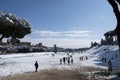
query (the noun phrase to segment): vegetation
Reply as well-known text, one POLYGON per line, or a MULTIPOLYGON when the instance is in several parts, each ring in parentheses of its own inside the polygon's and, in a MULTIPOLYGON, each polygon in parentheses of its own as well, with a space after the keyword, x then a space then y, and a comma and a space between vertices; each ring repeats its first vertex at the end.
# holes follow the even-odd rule
POLYGON ((102 76, 110 76, 110 73, 103 71, 105 72, 97 72, 93 75, 102 76))
POLYGON ((116 71, 116 73, 115 74, 120 77, 120 71, 116 71))
POLYGON ((0 42, 1 42, 3 38, 7 38, 11 37, 11 40, 9 40, 13 43, 15 43, 17 40, 17 43, 19 38, 23 38, 26 34, 30 34, 31 33, 31 29, 30 25, 26 19, 19 19, 14 15, 13 14, 0 12, 0 33, 1 37, 0 38, 0 42))

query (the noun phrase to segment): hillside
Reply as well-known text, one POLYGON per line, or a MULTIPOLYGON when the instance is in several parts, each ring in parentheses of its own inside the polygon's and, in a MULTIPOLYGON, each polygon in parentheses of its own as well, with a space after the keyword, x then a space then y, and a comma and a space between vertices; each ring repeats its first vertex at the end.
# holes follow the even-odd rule
POLYGON ((120 69, 120 64, 119 66, 120 62, 120 54, 118 48, 118 46, 116 45, 111 46, 113 45, 109 46, 97 46, 92 48, 85 52, 89 54, 89 55, 93 55, 97 57, 96 61, 99 62, 101 62, 96 65, 105 66, 106 68, 107 64, 107 63, 110 59, 112 61, 113 65, 113 69, 120 69), (102 64, 101 61, 102 63, 102 58, 106 58, 106 63, 103 62, 102 64))

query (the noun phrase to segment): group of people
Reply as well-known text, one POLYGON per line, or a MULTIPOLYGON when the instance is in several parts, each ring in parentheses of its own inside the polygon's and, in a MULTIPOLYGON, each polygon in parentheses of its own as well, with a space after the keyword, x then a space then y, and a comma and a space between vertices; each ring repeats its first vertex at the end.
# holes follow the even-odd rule
MULTIPOLYGON (((108 73, 112 72, 112 62, 110 61, 114 59, 112 58, 111 58, 111 60, 109 60, 107 64, 108 68, 108 73)), ((107 59, 106 58, 102 58, 102 62, 105 63, 107 62, 107 59)))
POLYGON ((86 60, 88 60, 88 57, 86 56, 83 56, 79 57, 80 62, 81 61, 86 60))
POLYGON ((108 62, 108 64, 107 62, 107 58, 102 58, 102 62, 104 63, 107 63, 108 68, 108 73, 112 72, 113 70, 112 60, 116 58, 118 58, 118 54, 115 54, 115 57, 111 57, 111 58, 108 62))
POLYGON ((105 63, 106 63, 106 58, 102 58, 102 62, 105 63))
MULTIPOLYGON (((60 64, 64 63, 63 64, 69 63, 67 64, 73 64, 73 60, 72 56, 70 56, 66 57, 60 58, 60 64)), ((110 58, 112 59, 108 61, 108 71, 109 73, 112 72, 113 68, 112 70, 112 64, 111 60, 113 60, 113 58, 110 58)), ((37 61, 36 60, 34 64, 35 68, 35 72, 37 72, 39 66, 37 61)), ((82 56, 78 58, 81 60, 79 61, 88 60, 88 57, 86 56, 82 56)), ((106 58, 102 58, 102 62, 106 63, 107 62, 106 58)), ((117 54, 116 57, 117 59, 117 54)))
POLYGON ((73 64, 73 58, 71 57, 62 57, 64 58, 60 58, 60 64, 64 63, 64 64, 68 63, 69 64, 73 64))

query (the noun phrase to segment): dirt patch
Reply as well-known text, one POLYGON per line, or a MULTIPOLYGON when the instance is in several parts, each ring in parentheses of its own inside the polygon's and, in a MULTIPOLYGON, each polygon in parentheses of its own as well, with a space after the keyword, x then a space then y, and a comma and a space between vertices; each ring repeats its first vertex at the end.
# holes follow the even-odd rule
POLYGON ((37 72, 32 72, 20 74, 16 74, 18 75, 4 77, 1 79, 0 80, 88 80, 85 78, 87 77, 83 75, 78 72, 79 71, 73 70, 64 70, 53 69, 49 70, 44 70, 37 72))
POLYGON ((12 76, 12 75, 5 77, 1 78, 0 80, 107 80, 102 78, 101 79, 95 78, 94 74, 96 71, 103 72, 107 70, 105 69, 90 67, 86 67, 82 66, 82 67, 75 68, 70 70, 66 69, 54 69, 42 70, 38 72, 29 72, 21 74, 17 74, 12 76))

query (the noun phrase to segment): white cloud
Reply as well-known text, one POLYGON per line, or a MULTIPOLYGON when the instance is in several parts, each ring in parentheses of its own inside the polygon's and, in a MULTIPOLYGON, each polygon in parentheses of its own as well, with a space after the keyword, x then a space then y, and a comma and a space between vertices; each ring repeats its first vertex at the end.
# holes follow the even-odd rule
POLYGON ((25 38, 21 40, 24 41, 31 42, 32 44, 36 44, 42 42, 43 44, 43 45, 47 46, 51 46, 51 47, 55 44, 57 44, 57 46, 67 48, 79 48, 86 47, 90 47, 91 41, 97 41, 99 40, 94 40, 90 39, 89 35, 90 36, 93 36, 92 33, 93 35, 92 31, 82 30, 76 30, 72 31, 62 31, 56 32, 58 31, 54 32, 56 31, 33 31, 32 35, 28 36, 30 37, 25 37, 25 38))
POLYGON ((77 30, 75 31, 62 31, 58 32, 52 31, 34 31, 33 34, 36 34, 43 37, 48 37, 48 36, 52 37, 56 36, 57 37, 87 37, 91 35, 89 34, 93 31, 87 31, 83 30, 85 31, 81 30, 77 30))
MULTIPOLYGON (((94 40, 84 39, 76 39, 70 38, 72 39, 64 38, 34 38, 30 37, 26 37, 23 39, 21 40, 24 41, 30 42, 34 44, 42 42, 43 44, 43 45, 51 47, 50 46, 52 47, 54 44, 57 44, 57 46, 67 48, 77 48, 90 47, 91 40, 92 41, 94 40)), ((97 40, 96 39, 96 41, 97 41, 97 40)))
POLYGON ((72 37, 87 37, 91 35, 89 34, 93 31, 67 31, 63 33, 66 33, 65 36, 72 37))
POLYGON ((35 31, 34 34, 38 34, 38 35, 46 37, 44 36, 58 36, 62 33, 61 32, 57 32, 49 31, 35 31))
POLYGON ((69 33, 80 34, 89 33, 93 31, 89 31, 85 30, 87 31, 83 30, 76 30, 72 31, 65 31, 65 33, 69 33))

